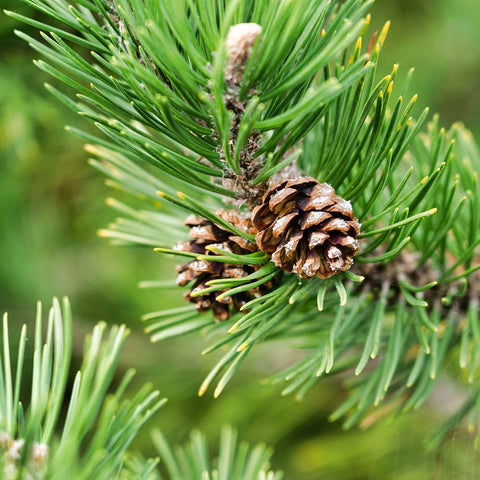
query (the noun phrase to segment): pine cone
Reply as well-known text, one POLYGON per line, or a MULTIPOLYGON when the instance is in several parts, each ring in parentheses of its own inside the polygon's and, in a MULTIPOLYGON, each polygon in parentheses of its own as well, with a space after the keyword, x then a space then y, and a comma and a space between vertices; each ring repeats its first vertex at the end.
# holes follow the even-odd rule
POLYGON ((268 190, 259 206, 254 209, 252 216, 253 224, 258 231, 256 238, 257 244, 260 249, 271 256, 274 263, 285 271, 296 273, 299 278, 308 279, 315 277, 327 278, 341 271, 349 269, 353 262, 353 256, 358 252, 358 236, 360 225, 353 215, 351 203, 336 195, 332 187, 325 183, 320 183, 312 177, 302 177, 294 180, 284 180, 268 190))
MULTIPOLYGON (((208 245, 212 245, 239 255, 252 253, 258 251, 257 245, 240 236, 235 235, 219 226, 204 218, 192 215, 184 222, 190 229, 190 236, 194 239, 175 245, 175 249, 199 254, 200 255, 212 255, 212 261, 200 260, 193 260, 177 267, 177 285, 184 286, 193 281, 190 288, 183 297, 194 304, 201 313, 212 309, 215 318, 222 321, 226 320, 231 316, 232 310, 239 310, 245 303, 269 291, 274 284, 270 281, 253 289, 230 296, 219 301, 215 298, 225 290, 217 291, 198 296, 191 295, 208 287, 206 283, 211 280, 218 279, 240 278, 248 275, 260 268, 255 265, 234 265, 214 261, 215 253, 205 249, 208 245)), ((250 219, 242 217, 234 211, 218 210, 216 214, 239 229, 251 234, 255 233, 250 219)))

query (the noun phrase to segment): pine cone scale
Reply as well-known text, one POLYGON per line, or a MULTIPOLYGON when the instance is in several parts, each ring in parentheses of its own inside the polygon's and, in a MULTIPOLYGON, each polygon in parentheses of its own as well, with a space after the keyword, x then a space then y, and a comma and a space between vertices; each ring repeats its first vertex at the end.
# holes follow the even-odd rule
POLYGON ((336 203, 329 207, 325 210, 332 212, 337 213, 344 216, 347 219, 352 217, 353 215, 353 210, 350 203, 340 197, 336 196, 336 203))
POLYGON ((310 278, 316 275, 316 272, 320 269, 321 265, 321 261, 320 257, 316 254, 314 250, 310 250, 306 260, 302 267, 302 272, 306 278, 310 278))
POLYGON ((325 242, 329 237, 329 235, 323 232, 312 231, 311 233, 310 231, 309 242, 309 248, 313 249, 314 248, 320 245, 323 245, 325 242))
POLYGON ((349 232, 351 229, 349 224, 344 220, 340 218, 331 218, 323 224, 322 225, 322 230, 327 232, 334 231, 339 231, 345 233, 349 232))
POLYGON ((316 198, 308 197, 302 199, 298 202, 298 206, 302 211, 321 210, 326 210, 333 205, 333 201, 331 197, 327 196, 321 196, 316 198))
POLYGON ((273 225, 272 230, 273 235, 276 239, 280 238, 286 228, 288 228, 294 218, 298 216, 298 210, 296 210, 284 216, 277 219, 273 225))
POLYGON ((316 211, 310 211, 307 215, 303 216, 300 222, 300 228, 303 230, 320 224, 332 216, 328 212, 316 211))
POLYGON ((287 188, 276 193, 270 198, 269 203, 269 207, 271 211, 275 214, 277 214, 281 211, 286 210, 288 201, 294 200, 297 194, 297 190, 291 188, 287 188))
POLYGON ((263 204, 256 207, 253 211, 252 216, 252 220, 254 223, 257 230, 261 231, 267 228, 272 222, 276 220, 276 215, 272 214, 269 208, 268 204, 263 204))

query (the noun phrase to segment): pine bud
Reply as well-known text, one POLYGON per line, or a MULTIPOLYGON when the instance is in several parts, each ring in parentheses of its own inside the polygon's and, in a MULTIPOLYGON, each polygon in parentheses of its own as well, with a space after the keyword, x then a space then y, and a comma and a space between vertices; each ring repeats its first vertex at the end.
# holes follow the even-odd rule
POLYGON ((41 468, 45 463, 48 457, 49 449, 48 445, 40 443, 35 442, 32 447, 32 460, 36 468, 41 468))
POLYGON ((9 449, 12 443, 12 439, 8 433, 9 432, 7 432, 3 430, 1 431, 0 432, 0 448, 1 450, 5 450, 9 449))
POLYGON ((24 445, 25 441, 24 439, 19 439, 14 441, 13 441, 7 453, 8 458, 13 461, 20 459, 21 453, 21 451, 24 445))
POLYGON ((255 23, 240 23, 230 27, 227 35, 226 44, 228 59, 225 69, 225 79, 230 86, 237 86, 241 84, 247 62, 251 54, 255 41, 262 30, 261 26, 255 23))

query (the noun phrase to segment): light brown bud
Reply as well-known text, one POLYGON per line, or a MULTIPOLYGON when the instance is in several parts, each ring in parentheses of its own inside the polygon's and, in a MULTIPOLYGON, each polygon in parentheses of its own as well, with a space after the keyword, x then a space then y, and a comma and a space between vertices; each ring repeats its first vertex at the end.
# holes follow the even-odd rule
POLYGON ((228 84, 233 85, 240 85, 244 74, 246 65, 249 58, 258 35, 262 32, 262 27, 255 23, 240 23, 230 27, 227 35, 226 44, 228 59, 225 69, 225 78, 228 84))

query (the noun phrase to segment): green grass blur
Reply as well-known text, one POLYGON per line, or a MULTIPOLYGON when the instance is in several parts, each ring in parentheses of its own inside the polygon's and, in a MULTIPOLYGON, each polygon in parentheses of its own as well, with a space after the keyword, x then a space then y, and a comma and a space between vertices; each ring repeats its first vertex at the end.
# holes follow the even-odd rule
MULTIPOLYGON (((113 247, 96 236, 96 231, 110 221, 113 214, 103 202, 108 193, 100 174, 87 166, 81 141, 64 130, 65 124, 86 127, 83 122, 46 93, 42 85, 47 79, 32 63, 35 53, 13 35, 13 28, 29 29, 2 15, 0 23, 0 311, 9 311, 13 331, 23 322, 31 323, 37 298, 47 305, 52 295, 70 296, 74 312, 77 352, 91 326, 99 320, 130 325, 132 333, 122 358, 121 368, 135 366, 138 371, 136 382, 152 381, 170 401, 154 422, 173 442, 182 442, 193 427, 202 428, 215 443, 222 424, 229 423, 239 429, 242 436, 252 442, 264 441, 275 446, 274 466, 284 470, 286 480, 353 479, 480 479, 478 457, 468 436, 461 427, 439 453, 428 452, 424 445, 425 438, 449 412, 462 394, 447 379, 442 380, 431 402, 420 411, 381 422, 366 430, 358 429, 343 432, 339 423, 331 424, 327 421, 328 413, 346 396, 340 381, 324 380, 299 404, 291 397, 281 397, 277 388, 263 386, 260 382, 276 365, 285 363, 294 352, 278 347, 266 347, 252 356, 219 399, 197 398, 196 390, 215 358, 202 358, 200 353, 205 343, 198 334, 152 346, 141 331, 139 319, 141 314, 178 302, 182 298, 162 298, 155 292, 138 290, 138 280, 174 276, 174 264, 163 260, 150 250, 113 247)), ((405 74, 411 66, 416 68, 413 85, 421 106, 430 105, 445 126, 460 119, 478 136, 480 132, 480 2, 476 0, 378 0, 373 10, 373 25, 378 29, 389 18, 392 22, 389 39, 383 52, 380 70, 387 73, 397 61, 405 74)), ((147 431, 136 440, 135 447, 147 456, 153 452, 147 431)), ((2 0, 4 8, 32 12, 17 0, 2 0)))

